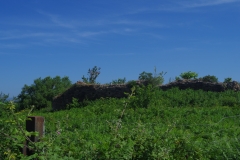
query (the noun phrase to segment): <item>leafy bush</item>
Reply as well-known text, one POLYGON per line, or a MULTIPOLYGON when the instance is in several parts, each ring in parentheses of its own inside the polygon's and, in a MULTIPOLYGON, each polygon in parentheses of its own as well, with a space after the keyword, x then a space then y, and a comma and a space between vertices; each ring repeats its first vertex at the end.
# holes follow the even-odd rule
POLYGON ((3 94, 1 91, 0 96, 0 102, 4 102, 2 103, 7 102, 7 100, 9 96, 10 95, 3 94))
POLYGON ((68 110, 49 113, 43 113, 38 110, 31 114, 45 117, 45 136, 36 143, 31 143, 28 147, 34 148, 34 155, 27 157, 23 156, 18 148, 23 146, 23 142, 27 136, 35 135, 38 133, 30 133, 25 131, 25 126, 24 122, 28 109, 19 113, 14 113, 14 104, 8 103, 0 103, 5 108, 4 112, 6 116, 0 118, 0 159, 53 159, 97 159, 101 160, 122 159, 130 160, 149 159, 210 159, 214 160, 223 159, 239 159, 240 155, 240 141, 239 136, 240 132, 239 127, 240 123, 239 118, 240 112, 239 107, 235 107, 221 106, 221 100, 225 101, 229 97, 239 97, 240 93, 228 91, 220 93, 210 92, 205 92, 201 90, 195 91, 190 89, 186 90, 181 90, 175 88, 165 91, 159 90, 150 85, 133 89, 127 98, 120 99, 112 98, 102 98, 90 103, 85 107, 75 108, 82 104, 73 99, 72 109, 68 110), (219 104, 213 105, 216 101, 220 101, 219 104), (134 108, 131 104, 136 104, 134 108), (141 106, 142 102, 146 104, 141 106))
POLYGON ((181 78, 177 76, 176 75, 175 80, 181 80, 181 78))
POLYGON ((121 79, 121 78, 116 79, 118 80, 112 80, 112 82, 110 82, 110 85, 112 85, 125 84, 126 82, 126 78, 121 79))
POLYGON ((154 71, 154 76, 152 73, 146 72, 145 71, 139 74, 139 78, 137 78, 141 81, 146 81, 147 83, 152 85, 153 86, 157 86, 163 84, 164 80, 164 77, 163 77, 166 73, 167 72, 163 72, 157 73, 156 68, 155 66, 154 71))
POLYGON ((83 75, 82 79, 84 83, 96 84, 94 83, 96 83, 96 80, 100 73, 100 69, 102 68, 95 66, 93 68, 88 70, 88 78, 85 78, 83 75))
POLYGON ((218 82, 218 78, 215 76, 208 75, 201 78, 201 80, 205 82, 218 82))
POLYGON ((223 83, 227 83, 232 82, 232 78, 228 77, 229 78, 225 78, 223 83))
POLYGON ((25 85, 23 86, 21 93, 17 96, 19 108, 17 109, 22 109, 29 108, 33 105, 38 109, 49 107, 51 107, 51 104, 53 97, 61 93, 71 86, 72 85, 71 82, 68 77, 64 77, 62 78, 59 76, 52 78, 48 76, 49 77, 47 77, 43 79, 39 78, 34 80, 34 84, 30 85, 31 86, 25 85))
POLYGON ((198 74, 194 72, 188 71, 189 72, 184 72, 180 74, 180 77, 183 79, 196 79, 198 76, 198 74))
POLYGON ((66 109, 79 108, 84 107, 90 104, 92 102, 87 100, 88 99, 85 99, 81 102, 78 101, 78 99, 73 97, 72 100, 73 101, 69 104, 67 104, 66 109))
POLYGON ((42 137, 39 142, 33 142, 29 137, 33 136, 37 136, 40 134, 37 132, 28 132, 25 127, 25 123, 32 110, 28 111, 29 110, 23 110, 19 113, 15 113, 15 104, 11 102, 9 102, 4 104, 0 102, 0 107, 4 107, 6 116, 4 117, 0 117, 0 129, 1 127, 0 134, 0 142, 1 140, 0 146, 1 150, 0 151, 0 159, 18 160, 19 159, 23 160, 40 159, 73 159, 70 157, 66 157, 66 155, 61 154, 61 151, 58 146, 54 146, 53 143, 57 136, 57 134, 52 133, 54 134, 47 135, 51 137, 46 138, 42 137), (22 154, 22 150, 24 146, 25 145, 29 150, 33 151, 33 154, 31 155, 26 156, 22 154), (27 139, 29 143, 24 143, 27 139))
POLYGON ((132 89, 133 93, 133 97, 132 95, 129 103, 129 106, 135 109, 138 108, 148 108, 152 102, 153 100, 153 96, 155 95, 155 91, 157 91, 157 89, 151 85, 146 85, 148 86, 134 86, 132 89))

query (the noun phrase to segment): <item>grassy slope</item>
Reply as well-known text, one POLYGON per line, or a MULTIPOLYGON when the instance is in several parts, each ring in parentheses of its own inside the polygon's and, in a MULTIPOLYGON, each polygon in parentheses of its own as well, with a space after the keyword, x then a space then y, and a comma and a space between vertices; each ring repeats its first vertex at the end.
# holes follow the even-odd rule
POLYGON ((55 137, 54 144, 61 148, 61 154, 67 155, 75 158, 90 159, 192 159, 224 159, 228 158, 236 159, 240 157, 240 145, 239 141, 240 129, 240 113, 239 106, 231 107, 225 106, 203 107, 189 107, 172 107, 173 103, 168 100, 158 99, 157 101, 168 101, 168 104, 172 104, 171 107, 160 103, 150 104, 148 108, 138 108, 135 110, 128 106, 121 120, 120 116, 124 108, 124 99, 104 99, 96 101, 83 108, 75 108, 68 110, 50 113, 46 113, 38 111, 33 113, 35 115, 44 116, 46 121, 46 137, 55 137))

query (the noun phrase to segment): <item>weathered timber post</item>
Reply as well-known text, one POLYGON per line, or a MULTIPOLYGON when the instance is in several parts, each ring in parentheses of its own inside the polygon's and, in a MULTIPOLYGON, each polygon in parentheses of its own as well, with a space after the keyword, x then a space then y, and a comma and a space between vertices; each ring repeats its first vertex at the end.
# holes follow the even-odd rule
MULTIPOLYGON (((33 142, 38 142, 40 138, 44 135, 45 129, 44 121, 44 117, 38 116, 29 116, 27 120, 26 121, 26 130, 29 132, 37 132, 40 134, 37 136, 32 136, 28 138, 33 142)), ((28 146, 30 142, 27 140, 26 140, 23 150, 23 154, 28 156, 34 154, 34 151, 30 150, 28 147, 28 146)))

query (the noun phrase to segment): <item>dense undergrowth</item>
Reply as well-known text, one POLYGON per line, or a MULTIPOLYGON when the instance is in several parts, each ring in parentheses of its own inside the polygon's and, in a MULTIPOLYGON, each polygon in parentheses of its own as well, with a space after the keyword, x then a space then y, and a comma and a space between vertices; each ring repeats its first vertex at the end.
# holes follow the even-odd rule
POLYGON ((23 130, 25 117, 30 111, 24 110, 19 113, 14 113, 14 104, 2 104, 1 126, 0 135, 1 144, 0 159, 30 159, 36 157, 40 159, 125 159, 129 160, 166 159, 240 159, 240 92, 227 91, 221 93, 213 92, 195 91, 190 89, 182 90, 175 88, 165 91, 159 90, 149 85, 145 87, 137 87, 132 89, 132 93, 126 99, 104 98, 92 102, 86 101, 81 103, 74 99, 72 104, 68 105, 68 110, 64 110, 50 113, 48 109, 43 109, 39 111, 34 111, 30 114, 45 117, 45 136, 37 143, 30 146, 35 149, 35 154, 29 157, 24 157, 19 150, 26 135, 32 134, 23 130))

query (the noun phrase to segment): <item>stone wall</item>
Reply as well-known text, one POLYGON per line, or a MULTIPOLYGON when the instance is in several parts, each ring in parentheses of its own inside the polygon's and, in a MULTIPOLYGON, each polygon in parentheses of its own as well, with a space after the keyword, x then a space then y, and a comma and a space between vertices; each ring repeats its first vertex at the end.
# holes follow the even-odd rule
POLYGON ((206 91, 221 92, 226 90, 230 90, 239 91, 240 89, 239 83, 235 81, 227 83, 219 83, 205 82, 198 80, 177 80, 179 81, 172 82, 168 84, 159 87, 164 90, 165 90, 169 89, 173 87, 178 87, 180 89, 185 89, 190 88, 196 90, 202 89, 202 90, 206 91))
MULTIPOLYGON (((76 98, 80 101, 83 101, 84 99, 93 100, 98 99, 102 97, 109 97, 122 98, 127 96, 123 93, 125 92, 130 93, 131 91, 131 85, 96 85, 88 84, 81 82, 77 82, 77 83, 63 93, 55 97, 54 98, 52 104, 53 109, 56 110, 65 109, 66 105, 72 102, 72 97, 76 98)), ((185 89, 190 88, 196 90, 203 89, 201 90, 208 91, 221 92, 227 90, 229 90, 240 91, 240 87, 238 83, 238 82, 235 81, 227 83, 215 83, 205 82, 197 80, 180 80, 164 85, 158 87, 163 90, 167 90, 173 87, 177 87, 180 89, 185 89)), ((144 82, 136 81, 138 85, 139 84, 144 84, 146 85, 148 83, 144 82)))
POLYGON ((66 105, 72 102, 72 99, 73 97, 78 99, 79 101, 83 101, 84 99, 93 100, 98 99, 102 97, 109 97, 122 98, 127 96, 123 93, 125 92, 130 93, 131 89, 132 88, 126 85, 96 85, 80 83, 77 83, 60 95, 54 97, 52 104, 53 110, 56 110, 65 109, 66 105))

